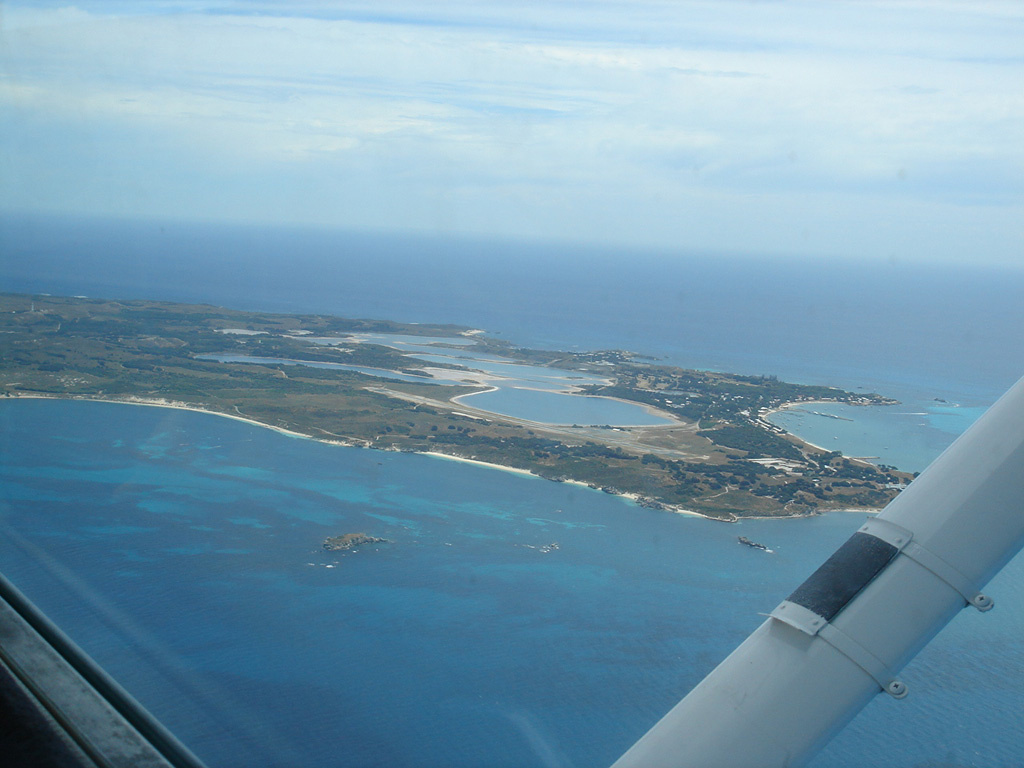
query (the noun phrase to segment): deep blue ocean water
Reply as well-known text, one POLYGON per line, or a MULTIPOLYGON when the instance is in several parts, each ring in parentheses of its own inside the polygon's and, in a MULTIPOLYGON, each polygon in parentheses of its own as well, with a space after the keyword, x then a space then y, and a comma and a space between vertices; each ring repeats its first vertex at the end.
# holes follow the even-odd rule
MULTIPOLYGON (((212 765, 531 765, 590 766, 610 763, 716 664, 863 521, 855 514, 727 525, 646 510, 598 492, 438 459, 327 446, 222 418, 172 410, 82 402, 0 401, 0 560, 3 571, 212 765), (355 531, 386 537, 393 543, 342 554, 321 551, 323 537, 355 531), (740 533, 774 548, 772 556, 736 544, 740 533)), ((528 245, 151 224, 5 221, 0 232, 0 289, 206 302, 240 308, 463 323, 534 346, 631 349, 681 364, 874 390, 902 399, 901 411, 861 408, 850 423, 804 413, 817 427, 861 429, 838 440, 850 454, 877 455, 903 440, 903 465, 926 463, 1022 372, 1024 360, 1024 277, 1017 272, 847 264, 826 266, 699 255, 615 255, 528 245)), ((815 760, 813 766, 1020 766, 1024 731, 1019 715, 1024 687, 1024 565, 1018 557, 989 587, 998 607, 986 615, 963 612, 904 673, 912 695, 901 703, 880 697, 815 760)))

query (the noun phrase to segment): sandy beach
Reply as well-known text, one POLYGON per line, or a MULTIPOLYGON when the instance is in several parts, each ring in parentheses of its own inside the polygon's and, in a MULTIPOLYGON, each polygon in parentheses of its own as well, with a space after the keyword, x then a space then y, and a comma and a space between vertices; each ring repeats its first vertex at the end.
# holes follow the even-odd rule
POLYGON ((525 475, 542 479, 532 471, 479 460, 456 456, 434 451, 417 451, 421 455, 430 456, 489 468, 496 469, 521 475, 525 475))
MULTIPOLYGON (((129 405, 155 407, 189 411, 232 419, 258 427, 269 429, 291 437, 313 440, 327 444, 345 447, 363 447, 374 448, 372 445, 335 439, 330 439, 302 433, 282 427, 268 424, 241 415, 212 410, 179 401, 174 401, 163 398, 145 398, 134 396, 119 398, 55 396, 33 393, 17 393, 14 398, 95 401, 129 405)), ((515 467, 432 451, 414 451, 418 454, 446 460, 454 461, 540 479, 546 479, 529 470, 515 467)), ((685 508, 662 504, 662 510, 675 514, 719 521, 723 519, 707 515, 685 508)), ((605 492, 589 483, 572 479, 565 479, 559 481, 593 490, 605 492)), ((626 492, 613 494, 638 504, 645 500, 638 494, 626 492)))
POLYGON ((48 399, 90 401, 142 406, 156 407, 190 411, 232 419, 260 427, 270 429, 292 437, 317 440, 345 445, 351 444, 325 440, 282 427, 267 424, 241 415, 212 410, 178 401, 172 401, 162 398, 143 398, 139 397, 115 398, 63 396, 54 396, 30 393, 20 393, 14 396, 18 399, 48 399))

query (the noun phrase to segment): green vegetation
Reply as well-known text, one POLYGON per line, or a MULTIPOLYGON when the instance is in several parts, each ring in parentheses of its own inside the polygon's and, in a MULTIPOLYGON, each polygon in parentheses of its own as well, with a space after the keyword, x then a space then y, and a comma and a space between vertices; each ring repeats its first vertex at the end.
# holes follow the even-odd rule
POLYGON ((727 424, 712 430, 702 430, 697 433, 705 437, 719 445, 746 451, 746 457, 750 459, 768 457, 776 457, 800 461, 804 457, 794 443, 785 439, 774 433, 748 423, 742 424, 727 424))
POLYGON ((678 421, 670 426, 624 428, 544 425, 482 412, 449 399, 481 389, 480 385, 450 386, 390 380, 349 370, 274 363, 229 363, 202 357, 235 355, 377 368, 425 376, 427 364, 388 346, 356 340, 348 334, 395 333, 428 337, 454 337, 469 330, 451 325, 415 325, 314 315, 279 315, 149 301, 114 301, 0 294, 0 392, 8 397, 26 395, 157 401, 200 408, 347 444, 402 451, 432 451, 525 469, 552 480, 575 480, 609 492, 634 494, 645 506, 688 509, 725 519, 746 515, 808 514, 820 509, 882 506, 911 478, 889 467, 877 467, 805 445, 763 420, 767 410, 794 401, 827 400, 866 404, 890 402, 876 395, 858 395, 831 388, 788 384, 771 377, 751 377, 673 368, 621 351, 581 353, 519 349, 499 340, 475 335, 479 350, 533 365, 547 365, 602 377, 610 383, 579 388, 587 394, 615 397, 660 409, 678 421))

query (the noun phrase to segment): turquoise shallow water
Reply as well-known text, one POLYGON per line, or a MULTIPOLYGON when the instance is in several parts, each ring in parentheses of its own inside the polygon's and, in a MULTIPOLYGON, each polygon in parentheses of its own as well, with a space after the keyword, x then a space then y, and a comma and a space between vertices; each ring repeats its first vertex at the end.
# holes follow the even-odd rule
MULTIPOLYGON (((775 605, 861 523, 856 514, 729 525, 651 511, 588 489, 425 457, 328 446, 226 419, 184 411, 85 402, 0 401, 1 551, 4 571, 213 766, 501 765, 584 766, 608 764, 747 635, 775 605), (362 530, 392 542, 347 553, 325 553, 319 545, 326 536, 362 530), (737 544, 740 533, 773 548, 773 556, 737 544)), ((901 703, 879 697, 813 764, 817 767, 926 765, 1017 766, 1024 733, 1019 717, 1024 606, 1022 563, 1016 560, 991 586, 998 608, 985 616, 963 613, 905 673, 913 694, 901 703)))

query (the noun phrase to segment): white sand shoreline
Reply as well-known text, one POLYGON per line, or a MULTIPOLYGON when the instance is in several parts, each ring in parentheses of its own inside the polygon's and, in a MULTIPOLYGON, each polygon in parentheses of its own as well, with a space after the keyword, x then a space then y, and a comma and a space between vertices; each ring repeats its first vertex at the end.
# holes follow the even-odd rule
MULTIPOLYGON (((147 398, 131 396, 121 398, 109 397, 55 395, 13 392, 11 399, 40 399, 85 401, 175 409, 228 418, 262 428, 270 429, 290 437, 300 438, 343 447, 359 447, 380 450, 392 450, 378 448, 365 441, 334 440, 302 433, 283 427, 272 425, 241 415, 212 410, 180 401, 174 401, 163 398, 147 398)), ((729 520, 658 501, 658 510, 684 516, 701 518, 718 522, 736 522, 743 519, 787 519, 810 516, 817 513, 777 516, 731 515, 729 520)), ((469 464, 539 479, 546 479, 531 470, 432 451, 407 451, 412 453, 469 464)), ((588 482, 568 478, 558 481, 602 492, 608 492, 588 482)), ((643 496, 630 492, 611 494, 640 505, 646 500, 643 496)))
POLYGON ((462 457, 435 451, 416 451, 417 454, 428 456, 484 467, 500 470, 520 475, 530 476, 540 479, 545 479, 529 470, 494 463, 470 458, 462 457))
POLYGON ((165 408, 189 411, 227 418, 264 428, 270 429, 292 437, 307 439, 342 445, 356 445, 352 443, 346 443, 318 438, 283 427, 267 424, 239 414, 233 414, 209 409, 179 401, 174 401, 163 398, 143 398, 135 396, 130 396, 125 398, 80 396, 69 396, 28 393, 19 393, 12 396, 12 399, 39 399, 84 401, 165 408))

